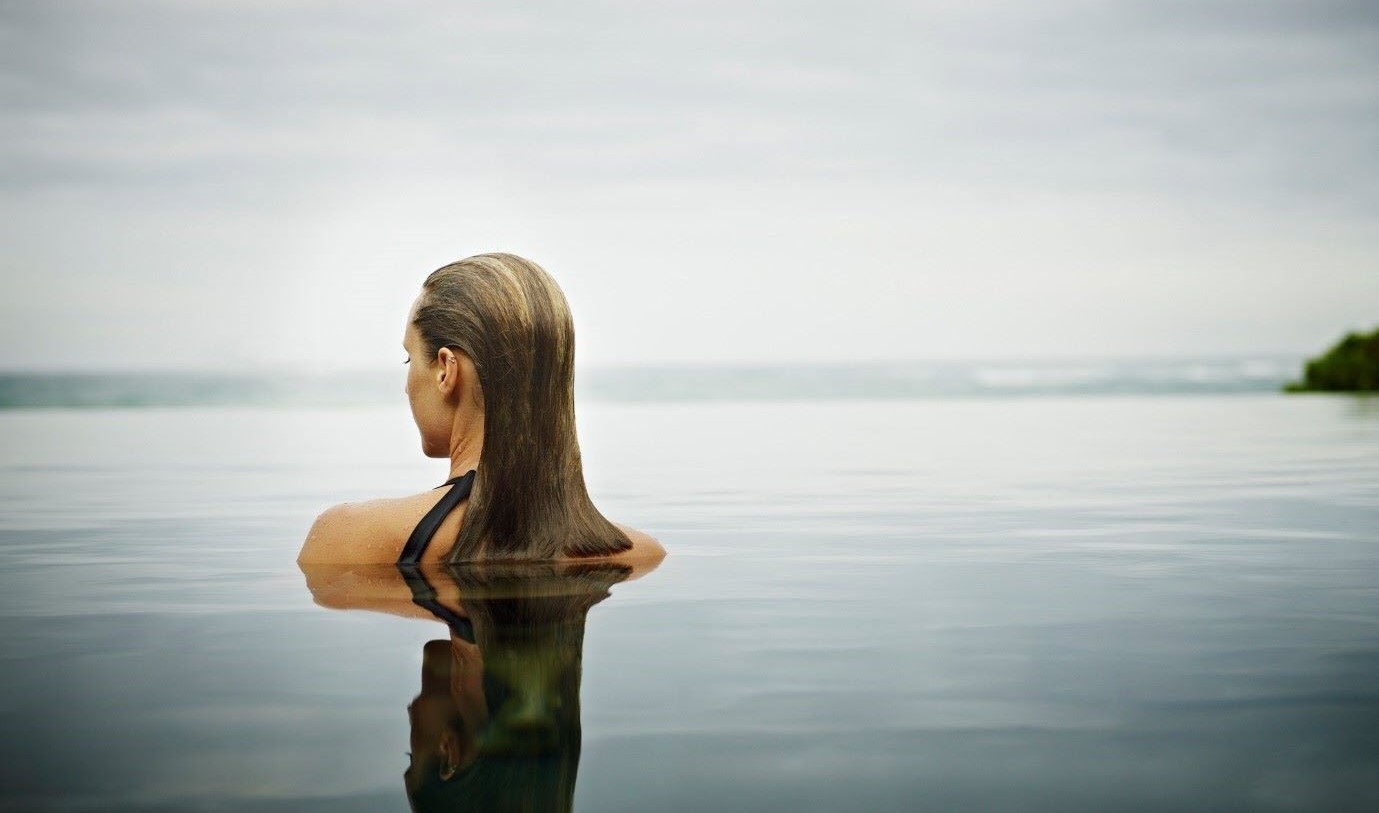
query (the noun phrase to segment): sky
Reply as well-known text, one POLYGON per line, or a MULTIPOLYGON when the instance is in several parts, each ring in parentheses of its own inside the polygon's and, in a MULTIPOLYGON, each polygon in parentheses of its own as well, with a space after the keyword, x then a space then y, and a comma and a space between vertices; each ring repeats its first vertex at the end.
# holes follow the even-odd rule
POLYGON ((1379 326, 1379 3, 1320 0, 813 2, 294 2, 290 0, 65 2, 0 0, 0 368, 229 370, 260 367, 335 370, 401 365, 403 319, 427 272, 473 253, 508 250, 541 263, 562 286, 574 312, 580 366, 1318 353, 1346 332, 1379 326))

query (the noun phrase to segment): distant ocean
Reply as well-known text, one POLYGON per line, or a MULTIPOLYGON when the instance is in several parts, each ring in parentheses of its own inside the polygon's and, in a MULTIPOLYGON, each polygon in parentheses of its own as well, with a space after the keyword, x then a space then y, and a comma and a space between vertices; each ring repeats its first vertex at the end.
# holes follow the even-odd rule
MULTIPOLYGON (((1252 356, 1163 359, 845 363, 806 365, 671 366, 582 369, 577 372, 576 389, 579 398, 610 402, 833 400, 863 400, 993 396, 1215 394, 1276 392, 1300 375, 1305 360, 1301 356, 1252 356)), ((403 372, 370 370, 316 375, 278 372, 202 374, 178 373, 88 373, 20 372, 0 373, 0 409, 43 408, 207 406, 228 405, 338 406, 388 404, 402 397, 403 372)))

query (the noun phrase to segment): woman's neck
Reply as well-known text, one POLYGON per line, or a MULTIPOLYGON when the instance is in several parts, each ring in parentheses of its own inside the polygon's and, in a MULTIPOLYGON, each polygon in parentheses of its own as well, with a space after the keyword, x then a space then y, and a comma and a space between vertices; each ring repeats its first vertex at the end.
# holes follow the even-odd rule
POLYGON ((483 414, 476 411, 459 411, 453 425, 449 453, 451 464, 448 479, 458 477, 477 467, 481 459, 484 431, 483 414))

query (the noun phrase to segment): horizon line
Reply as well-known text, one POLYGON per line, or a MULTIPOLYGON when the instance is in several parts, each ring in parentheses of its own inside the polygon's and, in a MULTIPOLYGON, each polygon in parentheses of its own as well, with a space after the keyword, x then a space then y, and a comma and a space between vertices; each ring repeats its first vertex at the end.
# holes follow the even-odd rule
MULTIPOLYGON (((697 361, 684 360, 607 363, 583 366, 576 362, 576 372, 623 372, 657 370, 749 370, 795 368, 876 367, 915 365, 1039 364, 1157 362, 1162 363, 1267 360, 1304 360, 1325 352, 1324 350, 1308 352, 1271 350, 1235 352, 1206 352, 1197 354, 1141 353, 1132 354, 993 356, 946 356, 887 358, 788 360, 697 361)), ((284 364, 263 363, 215 367, 199 367, 163 365, 146 367, 110 366, 85 367, 64 365, 25 366, 0 366, 0 375, 275 375, 326 376, 356 374, 379 374, 390 368, 384 365, 323 367, 296 362, 284 364)))

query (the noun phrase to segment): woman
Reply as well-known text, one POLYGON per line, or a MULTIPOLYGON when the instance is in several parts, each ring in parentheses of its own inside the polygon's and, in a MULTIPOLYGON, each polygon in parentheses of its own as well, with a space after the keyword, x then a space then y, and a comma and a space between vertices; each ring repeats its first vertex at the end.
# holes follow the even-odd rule
POLYGON ((479 560, 602 561, 630 562, 664 557, 664 548, 649 535, 606 519, 593 505, 586 490, 576 435, 573 397, 574 327, 565 297, 553 279, 535 263, 508 253, 476 255, 431 272, 410 310, 402 341, 409 365, 406 392, 425 456, 450 459, 449 480, 438 488, 413 496, 337 505, 320 514, 310 530, 297 561, 306 564, 466 562, 479 560))

